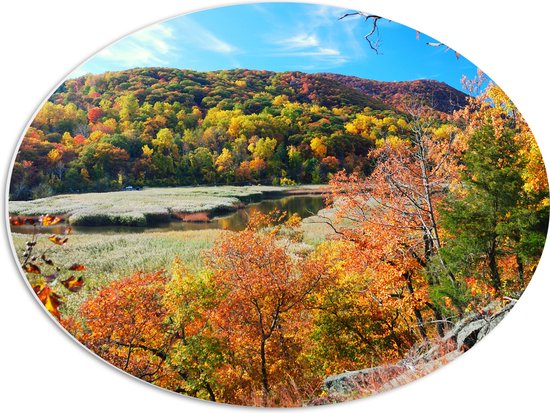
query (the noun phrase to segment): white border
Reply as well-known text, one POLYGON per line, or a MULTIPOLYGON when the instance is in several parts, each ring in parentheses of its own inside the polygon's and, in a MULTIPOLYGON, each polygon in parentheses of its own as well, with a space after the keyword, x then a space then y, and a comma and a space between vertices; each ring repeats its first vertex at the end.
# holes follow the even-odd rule
MULTIPOLYGON (((195 401, 167 393, 129 378, 91 356, 52 323, 25 286, 11 255, 8 239, 4 232, 0 252, 5 269, 2 273, 0 308, 2 332, 0 340, 0 405, 3 411, 35 409, 45 412, 78 412, 117 411, 146 412, 168 409, 201 411, 224 410, 229 407, 195 401)), ((2 185, 6 180, 16 143, 32 114, 58 83, 93 52, 137 28, 184 12, 229 3, 218 0, 189 1, 99 0, 80 2, 66 0, 26 2, 8 0, 2 4, 0 31, 2 42, 0 113, 0 129, 4 142, 1 158, 2 185)), ((546 248, 539 270, 518 305, 499 327, 471 351, 450 365, 412 384, 376 397, 330 407, 334 411, 352 411, 462 412, 466 411, 545 412, 549 404, 547 390, 550 359, 545 353, 549 342, 547 295, 550 291, 548 252, 546 248)), ((450 45, 481 67, 507 91, 529 122, 548 162, 550 151, 547 98, 550 94, 545 63, 547 14, 543 2, 528 2, 463 0, 454 3, 431 0, 363 0, 327 1, 316 2, 357 9, 364 8, 420 30, 450 45)))

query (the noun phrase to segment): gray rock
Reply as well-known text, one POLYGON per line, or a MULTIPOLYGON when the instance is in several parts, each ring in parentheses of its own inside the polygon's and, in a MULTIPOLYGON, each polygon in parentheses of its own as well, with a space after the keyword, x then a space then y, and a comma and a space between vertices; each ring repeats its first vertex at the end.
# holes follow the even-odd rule
POLYGON ((359 370, 346 372, 325 378, 323 386, 324 390, 330 393, 335 393, 344 394, 351 393, 361 388, 363 389, 375 386, 380 386, 392 378, 397 376, 407 368, 399 365, 388 365, 386 366, 381 366, 359 370))
POLYGON ((485 308, 480 313, 475 313, 469 316, 457 323, 450 333, 445 336, 444 340, 453 340, 456 344, 456 348, 460 350, 467 350, 472 347, 484 337, 495 327, 499 324, 506 315, 513 307, 515 303, 513 301, 501 309, 495 311, 496 307, 494 304, 485 308))
POLYGON ((428 373, 449 362, 473 346, 489 333, 506 315, 514 307, 515 301, 511 301, 508 305, 498 310, 498 304, 494 303, 486 307, 482 311, 471 314, 456 323, 452 330, 439 342, 421 345, 420 355, 411 356, 392 365, 386 365, 354 371, 348 371, 340 374, 327 377, 322 386, 324 390, 331 394, 348 395, 362 391, 383 391, 411 381, 418 377, 428 373))

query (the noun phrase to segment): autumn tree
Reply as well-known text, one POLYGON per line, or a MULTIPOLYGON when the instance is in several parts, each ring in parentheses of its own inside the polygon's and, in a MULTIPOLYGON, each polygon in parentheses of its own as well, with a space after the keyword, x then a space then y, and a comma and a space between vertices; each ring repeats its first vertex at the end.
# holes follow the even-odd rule
POLYGON ((526 278, 531 276, 541 254, 548 223, 548 182, 540 152, 529 128, 509 98, 495 84, 488 84, 459 115, 467 122, 466 135, 467 148, 464 152, 461 179, 453 187, 442 209, 445 227, 451 237, 444 251, 448 261, 462 277, 475 277, 501 294, 504 286, 509 294, 515 294, 523 289, 526 278))
POLYGON ((179 372, 182 379, 179 384, 178 390, 192 396, 217 401, 223 390, 219 388, 218 378, 220 369, 224 361, 223 349, 211 321, 211 315, 220 299, 214 287, 209 270, 195 273, 187 269, 181 260, 176 257, 171 270, 171 278, 166 287, 163 300, 163 307, 167 313, 167 328, 172 338, 168 361, 172 368, 179 372))
POLYGON ((94 107, 94 108, 89 109, 87 115, 89 122, 93 124, 97 122, 103 115, 103 111, 102 109, 98 107, 94 107))
POLYGON ((147 382, 162 385, 168 377, 176 375, 170 368, 166 362, 171 344, 170 332, 165 324, 166 312, 163 306, 163 295, 165 290, 166 276, 162 271, 148 274, 137 273, 114 282, 98 291, 96 295, 82 304, 78 315, 83 320, 82 328, 75 322, 72 333, 88 348, 113 365, 147 382))
POLYGON ((427 337, 428 331, 422 323, 421 309, 426 305, 428 297, 427 281, 417 275, 422 266, 398 243, 394 234, 380 234, 380 229, 370 225, 364 235, 369 237, 369 250, 353 241, 343 239, 326 242, 318 247, 310 262, 321 266, 325 274, 321 288, 306 301, 315 319, 312 338, 316 344, 312 349, 312 355, 321 365, 320 370, 327 376, 346 370, 353 370, 395 361, 403 357, 406 351, 418 340, 427 337), (414 327, 419 322, 416 332, 414 327))
MULTIPOLYGON (((378 251, 375 247, 382 238, 393 248, 393 256, 381 255, 380 259, 401 268, 402 282, 408 292, 414 294, 415 284, 421 284, 424 277, 431 286, 442 282, 442 277, 454 284, 456 279, 440 255, 441 239, 439 216, 437 207, 457 173, 457 156, 460 152, 457 128, 448 125, 438 126, 423 106, 415 104, 409 108, 411 137, 407 139, 387 139, 370 155, 376 166, 370 176, 364 179, 357 174, 338 173, 331 181, 332 200, 337 209, 337 221, 347 220, 355 224, 339 231, 343 238, 355 242, 367 251, 378 251), (442 272, 428 271, 429 263, 436 259, 442 267, 442 272)), ((422 339, 428 339, 421 308, 426 305, 432 308, 436 320, 440 321, 442 317, 437 308, 425 301, 422 306, 416 304, 415 313, 417 327, 422 339)), ((440 335, 444 334, 443 325, 438 322, 438 331, 440 335)))
POLYGON ((307 328, 307 320, 301 318, 300 314, 304 309, 304 299, 315 290, 322 276, 320 271, 303 271, 301 260, 291 254, 291 238, 281 235, 293 231, 298 221, 292 217, 285 223, 280 217, 276 218, 256 214, 251 217, 248 227, 240 232, 227 231, 209 254, 209 265, 214 272, 212 280, 216 291, 220 296, 219 303, 212 316, 213 323, 228 351, 228 365, 225 375, 226 392, 233 388, 232 399, 251 398, 261 395, 262 404, 267 405, 280 391, 294 382, 300 388, 308 378, 303 377, 305 367, 300 355, 307 328))

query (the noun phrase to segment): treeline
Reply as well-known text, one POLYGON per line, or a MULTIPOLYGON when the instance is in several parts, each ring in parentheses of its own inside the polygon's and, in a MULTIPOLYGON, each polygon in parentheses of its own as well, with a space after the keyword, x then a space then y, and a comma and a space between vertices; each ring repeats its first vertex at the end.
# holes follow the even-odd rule
POLYGON ((369 154, 374 166, 369 176, 339 171, 329 182, 332 213, 319 218, 331 225, 335 233, 315 246, 305 246, 298 217, 253 215, 247 228, 241 232, 225 231, 205 255, 203 268, 195 271, 177 259, 167 273, 135 274, 107 286, 81 306, 75 317, 63 320, 69 331, 94 352, 132 375, 180 393, 221 402, 265 406, 300 406, 321 395, 320 386, 324 377, 346 371, 395 363, 407 357, 412 348, 419 354, 430 351, 431 344, 443 339, 453 326, 472 313, 495 311, 520 297, 537 266, 545 242, 549 213, 548 183, 541 154, 528 127, 507 97, 492 85, 457 116, 464 128, 440 123, 422 107, 410 108, 409 136, 386 139, 369 154))
MULTIPOLYGON (((176 185, 265 183, 269 184, 324 183, 337 171, 368 173, 372 167, 367 155, 380 141, 410 134, 407 115, 392 107, 389 90, 394 91, 397 85, 388 83, 386 88, 377 83, 378 98, 361 90, 351 81, 337 80, 326 75, 312 75, 295 72, 276 73, 264 71, 236 70, 203 73, 172 69, 135 69, 127 71, 86 76, 64 82, 37 114, 23 140, 14 166, 10 190, 11 199, 31 199, 59 193, 116 190, 128 185, 172 186, 176 185)), ((444 88, 450 95, 461 93, 445 85, 421 81, 423 88, 414 87, 415 97, 430 103, 429 95, 444 88)), ((404 94, 410 94, 411 86, 401 85, 404 94)), ((440 122, 446 122, 446 115, 440 112, 440 122)))
MULTIPOLYGON (((299 218, 283 214, 253 215, 244 231, 223 231, 210 250, 204 251, 202 268, 195 268, 175 257, 172 267, 148 274, 133 273, 100 289, 69 317, 52 305, 52 296, 61 305, 56 292, 63 292, 57 284, 40 297, 43 303, 80 342, 104 359, 135 377, 179 393, 225 403, 270 406, 300 406, 321 395, 320 386, 324 377, 346 371, 396 363, 414 350, 417 355, 430 352, 431 344, 443 339, 451 328, 472 313, 485 314, 519 298, 536 270, 546 239, 549 216, 548 180, 542 157, 531 131, 513 104, 498 87, 490 85, 448 124, 437 115, 423 105, 408 106, 407 118, 389 122, 388 128, 401 128, 401 132, 377 138, 368 154, 369 174, 340 170, 330 178, 327 200, 332 210, 317 219, 325 221, 335 232, 315 245, 305 244, 299 218)), ((47 283, 47 276, 32 267, 25 268, 32 283, 47 283)), ((365 113, 346 126, 362 127, 358 119, 371 120, 365 113)), ((61 237, 51 237, 53 243, 65 243, 61 237)))

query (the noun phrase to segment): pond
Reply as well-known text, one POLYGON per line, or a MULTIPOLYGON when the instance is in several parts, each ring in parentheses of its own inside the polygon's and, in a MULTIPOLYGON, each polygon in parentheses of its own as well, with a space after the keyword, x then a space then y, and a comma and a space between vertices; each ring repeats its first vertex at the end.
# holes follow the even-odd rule
MULTIPOLYGON (((286 211, 288 215, 297 214, 302 218, 314 215, 325 206, 323 196, 319 195, 295 195, 274 199, 268 199, 255 203, 248 204, 234 212, 225 215, 215 216, 208 222, 194 222, 172 221, 168 223, 160 223, 154 226, 142 227, 120 226, 72 226, 72 234, 109 233, 135 233, 169 231, 184 231, 210 229, 225 229, 237 231, 244 229, 252 212, 268 213, 275 210, 286 211)), ((35 227, 28 225, 11 226, 11 231, 15 233, 31 234, 35 227)), ((63 234, 68 225, 62 224, 40 229, 52 233, 63 234)))

